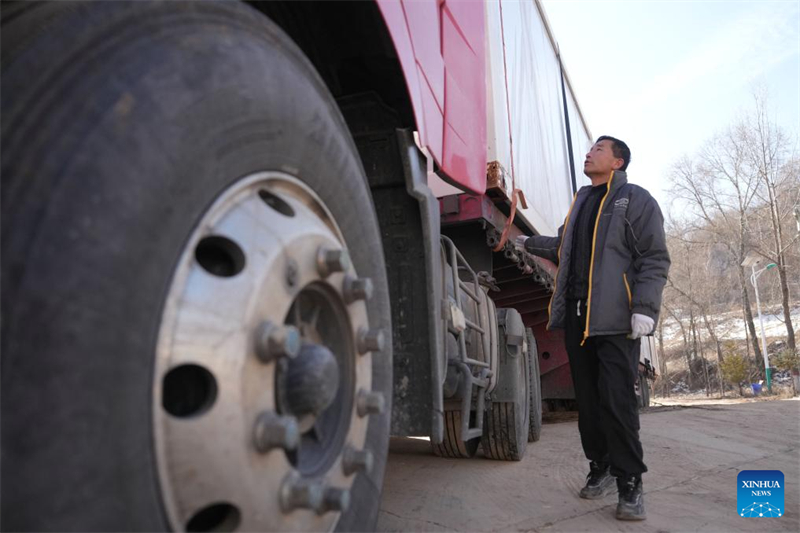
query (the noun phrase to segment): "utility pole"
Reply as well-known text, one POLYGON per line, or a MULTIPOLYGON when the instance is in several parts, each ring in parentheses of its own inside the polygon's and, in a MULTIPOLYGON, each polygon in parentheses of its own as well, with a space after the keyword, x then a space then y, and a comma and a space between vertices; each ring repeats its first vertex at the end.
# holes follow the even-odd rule
POLYGON ((763 356, 765 368, 765 376, 769 392, 772 392, 771 384, 771 371, 769 365, 769 358, 767 350, 767 342, 760 304, 760 300, 757 282, 758 277, 765 271, 778 266, 774 263, 770 263, 756 272, 755 267, 763 262, 763 258, 753 252, 749 252, 742 264, 745 268, 749 266, 752 272, 751 278, 751 284, 753 285, 756 298, 758 315, 759 319, 761 334, 763 356))

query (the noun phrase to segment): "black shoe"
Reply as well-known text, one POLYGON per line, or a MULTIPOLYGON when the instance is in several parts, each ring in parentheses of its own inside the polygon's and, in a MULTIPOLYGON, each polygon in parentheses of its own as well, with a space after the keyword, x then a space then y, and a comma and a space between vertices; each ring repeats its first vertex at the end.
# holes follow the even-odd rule
POLYGON ((617 483, 619 498, 616 514, 617 520, 629 520, 634 521, 646 519, 643 497, 643 487, 640 475, 629 475, 622 478, 618 478, 617 483))
POLYGON ((614 477, 610 475, 609 464, 590 461, 590 472, 587 476, 587 480, 585 485, 581 490, 579 496, 584 499, 600 499, 612 493, 614 484, 614 477))

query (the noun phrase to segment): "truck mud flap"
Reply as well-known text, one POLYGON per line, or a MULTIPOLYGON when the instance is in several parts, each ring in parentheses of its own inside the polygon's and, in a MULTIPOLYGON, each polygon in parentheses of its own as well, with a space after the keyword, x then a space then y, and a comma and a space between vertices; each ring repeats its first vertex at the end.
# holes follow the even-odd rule
POLYGON ((439 443, 443 440, 443 409, 442 386, 445 369, 441 312, 442 290, 438 281, 441 277, 440 252, 440 224, 439 203, 428 187, 425 157, 416 146, 411 130, 395 128, 399 123, 392 109, 384 105, 375 94, 362 94, 339 100, 339 104, 352 131, 368 177, 381 230, 390 289, 393 322, 394 380, 392 408, 391 434, 398 436, 430 436, 432 442, 439 443))

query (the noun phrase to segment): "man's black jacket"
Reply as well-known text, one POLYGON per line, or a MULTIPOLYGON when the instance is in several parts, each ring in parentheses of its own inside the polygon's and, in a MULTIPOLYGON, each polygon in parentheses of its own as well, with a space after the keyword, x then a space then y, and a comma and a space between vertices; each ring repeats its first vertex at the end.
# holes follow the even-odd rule
MULTIPOLYGON (((613 171, 599 209, 593 241, 589 278, 589 291, 587 299, 587 326, 584 336, 622 334, 631 332, 631 313, 637 313, 650 316, 657 324, 663 289, 666 283, 670 262, 663 225, 663 216, 655 199, 642 187, 628 183, 626 172, 613 171)), ((550 316, 548 328, 565 328, 567 283, 574 230, 574 222, 570 215, 579 211, 592 186, 585 186, 578 191, 565 221, 559 230, 557 237, 532 236, 525 243, 525 249, 530 253, 549 259, 558 265, 554 293, 550 303, 550 316)))

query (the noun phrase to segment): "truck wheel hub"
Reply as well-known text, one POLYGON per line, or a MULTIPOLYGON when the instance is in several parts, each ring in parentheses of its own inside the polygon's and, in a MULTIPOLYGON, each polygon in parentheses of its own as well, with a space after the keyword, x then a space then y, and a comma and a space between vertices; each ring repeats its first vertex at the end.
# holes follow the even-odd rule
POLYGON ((348 506, 355 475, 367 473, 372 460, 365 446, 369 411, 358 402, 365 397, 376 406, 372 385, 372 358, 381 354, 363 348, 365 339, 381 335, 370 326, 366 303, 371 293, 370 281, 357 276, 335 218, 315 193, 299 180, 280 172, 260 172, 233 183, 203 214, 186 243, 168 290, 159 331, 153 387, 153 421, 161 492, 173 530, 331 530, 348 506))
POLYGON ((298 356, 290 361, 285 370, 279 370, 277 386, 279 402, 281 410, 297 417, 315 417, 320 414, 332 404, 339 386, 339 369, 335 356, 326 346, 318 344, 306 344, 302 348, 298 356))

